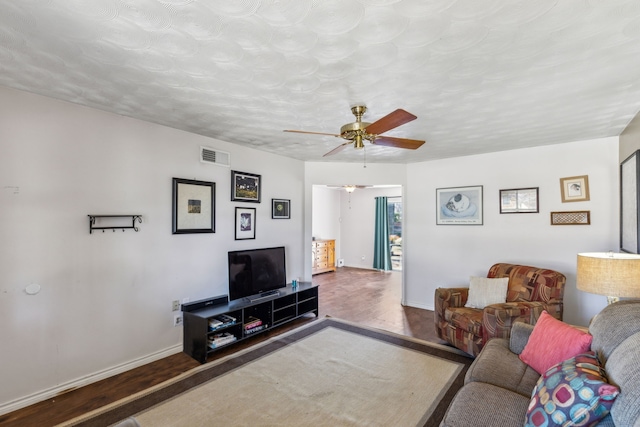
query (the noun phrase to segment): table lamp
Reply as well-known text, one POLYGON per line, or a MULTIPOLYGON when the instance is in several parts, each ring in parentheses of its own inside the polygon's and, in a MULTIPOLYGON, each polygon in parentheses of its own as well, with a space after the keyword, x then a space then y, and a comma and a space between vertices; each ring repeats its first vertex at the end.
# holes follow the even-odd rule
POLYGON ((640 255, 625 253, 602 252, 604 253, 579 253, 577 257, 577 275, 576 279, 577 289, 588 292, 607 296, 608 304, 616 302, 622 297, 640 297, 640 255))

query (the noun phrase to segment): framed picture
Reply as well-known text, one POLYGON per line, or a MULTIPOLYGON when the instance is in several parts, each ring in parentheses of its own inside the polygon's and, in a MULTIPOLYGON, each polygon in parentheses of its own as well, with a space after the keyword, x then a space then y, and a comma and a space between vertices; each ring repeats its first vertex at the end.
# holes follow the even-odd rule
POLYGON ((560 179, 562 203, 569 202, 590 201, 588 177, 586 174, 582 176, 578 176, 563 178, 560 179))
POLYGON ((215 183, 185 179, 173 178, 173 188, 172 192, 173 196, 172 219, 172 234, 207 233, 215 233, 215 183))
POLYGON ((436 225, 483 225, 483 186, 469 186, 462 187, 444 188, 436 189, 436 206, 437 210, 436 217, 436 225))
POLYGON ((290 219, 290 200, 286 199, 272 199, 272 219, 290 219))
POLYGON ((571 211, 569 212, 551 212, 551 225, 590 225, 590 211, 571 211))
POLYGON ((500 214, 515 213, 539 213, 538 198, 539 187, 534 188, 507 189, 499 191, 500 207, 500 214))
POLYGON ((256 208, 251 208, 235 207, 235 240, 255 239, 256 235, 256 208))
POLYGON ((640 189, 640 150, 638 150, 622 162, 620 166, 620 249, 624 252, 638 254, 640 253, 640 221, 639 217, 640 189))
POLYGON ((231 170, 231 201, 236 201, 260 203, 261 199, 261 176, 259 175, 235 171, 231 170))

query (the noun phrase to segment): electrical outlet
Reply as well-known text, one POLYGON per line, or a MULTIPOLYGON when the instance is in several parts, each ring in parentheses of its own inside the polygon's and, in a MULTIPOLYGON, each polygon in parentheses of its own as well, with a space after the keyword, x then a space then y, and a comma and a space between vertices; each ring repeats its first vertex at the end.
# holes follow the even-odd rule
POLYGON ((173 322, 173 326, 176 327, 182 326, 183 322, 183 319, 182 314, 174 314, 173 322))
POLYGON ((179 300, 174 300, 172 303, 172 311, 179 311, 181 305, 179 300))

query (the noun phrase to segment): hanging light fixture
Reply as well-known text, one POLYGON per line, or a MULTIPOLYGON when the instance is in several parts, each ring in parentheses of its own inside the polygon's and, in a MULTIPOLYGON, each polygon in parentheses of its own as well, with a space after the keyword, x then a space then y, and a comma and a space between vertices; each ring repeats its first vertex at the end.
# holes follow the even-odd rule
POLYGON ((349 198, 348 197, 349 209, 351 209, 351 193, 353 193, 355 191, 356 187, 355 185, 344 185, 343 187, 348 194, 349 198))

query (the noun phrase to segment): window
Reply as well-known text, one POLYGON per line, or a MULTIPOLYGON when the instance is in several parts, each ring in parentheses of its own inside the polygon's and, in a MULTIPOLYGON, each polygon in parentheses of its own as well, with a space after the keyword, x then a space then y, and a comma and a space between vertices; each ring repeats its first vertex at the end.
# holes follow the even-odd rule
POLYGON ((389 226, 389 234, 390 252, 392 264, 392 270, 402 270, 402 201, 388 201, 387 207, 389 226))

